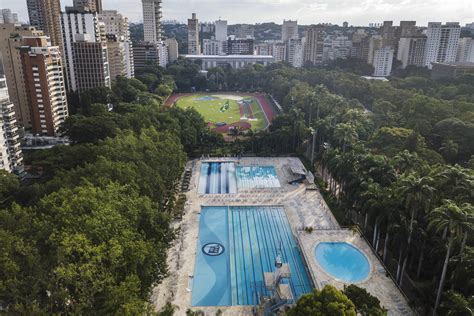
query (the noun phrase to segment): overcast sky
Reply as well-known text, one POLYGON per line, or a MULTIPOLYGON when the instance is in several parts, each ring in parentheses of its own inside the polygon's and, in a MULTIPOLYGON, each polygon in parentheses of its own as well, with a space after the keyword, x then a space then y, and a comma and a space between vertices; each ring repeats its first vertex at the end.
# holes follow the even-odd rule
MULTIPOLYGON (((459 21, 463 25, 469 22, 474 22, 474 0, 468 0, 163 0, 163 19, 185 21, 195 11, 200 21, 214 21, 220 17, 232 24, 239 23, 274 22, 280 23, 285 19, 296 19, 301 24, 309 24, 329 22, 335 24, 340 24, 344 21, 348 21, 350 25, 366 25, 372 22, 381 22, 385 20, 393 20, 397 26, 400 20, 416 20, 418 25, 426 25, 428 21, 459 21)), ((103 9, 116 9, 129 17, 131 21, 137 22, 142 20, 141 0, 103 0, 103 9)), ((27 21, 26 0, 0 0, 0 7, 10 7, 14 12, 18 12, 23 21, 27 21)), ((62 0, 62 7, 72 4, 72 0, 62 0)))

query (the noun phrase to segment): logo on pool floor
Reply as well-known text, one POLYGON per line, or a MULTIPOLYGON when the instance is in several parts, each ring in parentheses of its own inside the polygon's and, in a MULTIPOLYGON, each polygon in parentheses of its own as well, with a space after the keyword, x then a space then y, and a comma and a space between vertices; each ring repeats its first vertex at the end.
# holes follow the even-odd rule
POLYGON ((221 255, 224 251, 225 250, 224 246, 218 243, 206 243, 202 248, 202 252, 207 255, 210 256, 217 256, 221 255))

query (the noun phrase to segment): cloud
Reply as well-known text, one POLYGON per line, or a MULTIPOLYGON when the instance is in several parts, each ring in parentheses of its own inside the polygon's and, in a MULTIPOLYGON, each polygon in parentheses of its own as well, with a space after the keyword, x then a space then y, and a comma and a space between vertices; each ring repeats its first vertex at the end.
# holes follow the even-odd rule
MULTIPOLYGON (((322 22, 341 23, 346 20, 353 25, 366 25, 371 22, 381 22, 385 20, 392 20, 396 23, 401 20, 416 20, 418 25, 426 25, 428 21, 458 21, 464 24, 473 21, 474 13, 474 5, 472 0, 163 0, 163 19, 185 21, 195 11, 201 21, 214 21, 220 17, 227 20, 231 23, 281 22, 285 19, 296 19, 301 24, 309 24, 322 22)), ((105 9, 117 9, 133 21, 138 21, 142 20, 141 0, 102 0, 105 9)), ((23 20, 27 21, 26 1, 10 1, 9 5, 13 11, 18 12, 23 20)), ((72 0, 62 0, 63 6, 72 4, 72 0)))

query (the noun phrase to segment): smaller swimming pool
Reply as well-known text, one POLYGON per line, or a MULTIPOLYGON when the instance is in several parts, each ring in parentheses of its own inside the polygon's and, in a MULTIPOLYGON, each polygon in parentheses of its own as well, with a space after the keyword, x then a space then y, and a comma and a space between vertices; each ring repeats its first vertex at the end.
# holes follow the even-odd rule
POLYGON ((279 188, 280 184, 275 168, 272 166, 238 166, 236 169, 237 180, 237 184, 239 188, 251 189, 254 188, 279 188))
POLYGON ((370 270, 370 265, 368 259, 360 250, 348 243, 344 242, 322 242, 315 248, 315 258, 318 264, 330 275, 340 280, 347 282, 355 283, 363 281, 368 277, 370 270))

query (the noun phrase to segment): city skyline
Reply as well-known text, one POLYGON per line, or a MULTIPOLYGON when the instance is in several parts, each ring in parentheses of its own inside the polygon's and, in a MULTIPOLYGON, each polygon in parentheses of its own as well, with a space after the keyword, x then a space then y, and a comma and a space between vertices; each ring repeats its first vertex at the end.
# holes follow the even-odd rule
MULTIPOLYGON (((348 21, 349 25, 360 26, 385 20, 393 20, 396 24, 401 20, 416 20, 418 25, 426 26, 428 22, 435 21, 444 22, 459 21, 461 25, 472 22, 474 9, 472 2, 465 0, 459 0, 447 3, 441 0, 406 0, 402 2, 391 0, 367 0, 363 1, 347 0, 336 3, 331 0, 321 0, 316 3, 312 0, 245 0, 237 2, 226 0, 178 0, 168 1, 164 0, 163 5, 163 20, 176 20, 184 23, 192 12, 196 12, 200 21, 214 21, 220 17, 229 21, 229 24, 273 22, 281 24, 284 19, 297 19, 299 24, 327 23, 340 24, 344 21, 348 21), (233 15, 226 14, 230 10, 233 15), (265 11, 265 17, 260 13, 265 11), (254 9, 249 11, 249 7, 254 9)), ((103 0, 103 7, 108 10, 113 9, 120 11, 128 17, 131 22, 142 22, 141 0, 103 0)), ((4 6, 19 14, 20 21, 28 21, 26 1, 12 2, 8 1, 4 6)), ((61 7, 72 5, 73 0, 61 0, 61 7)))

